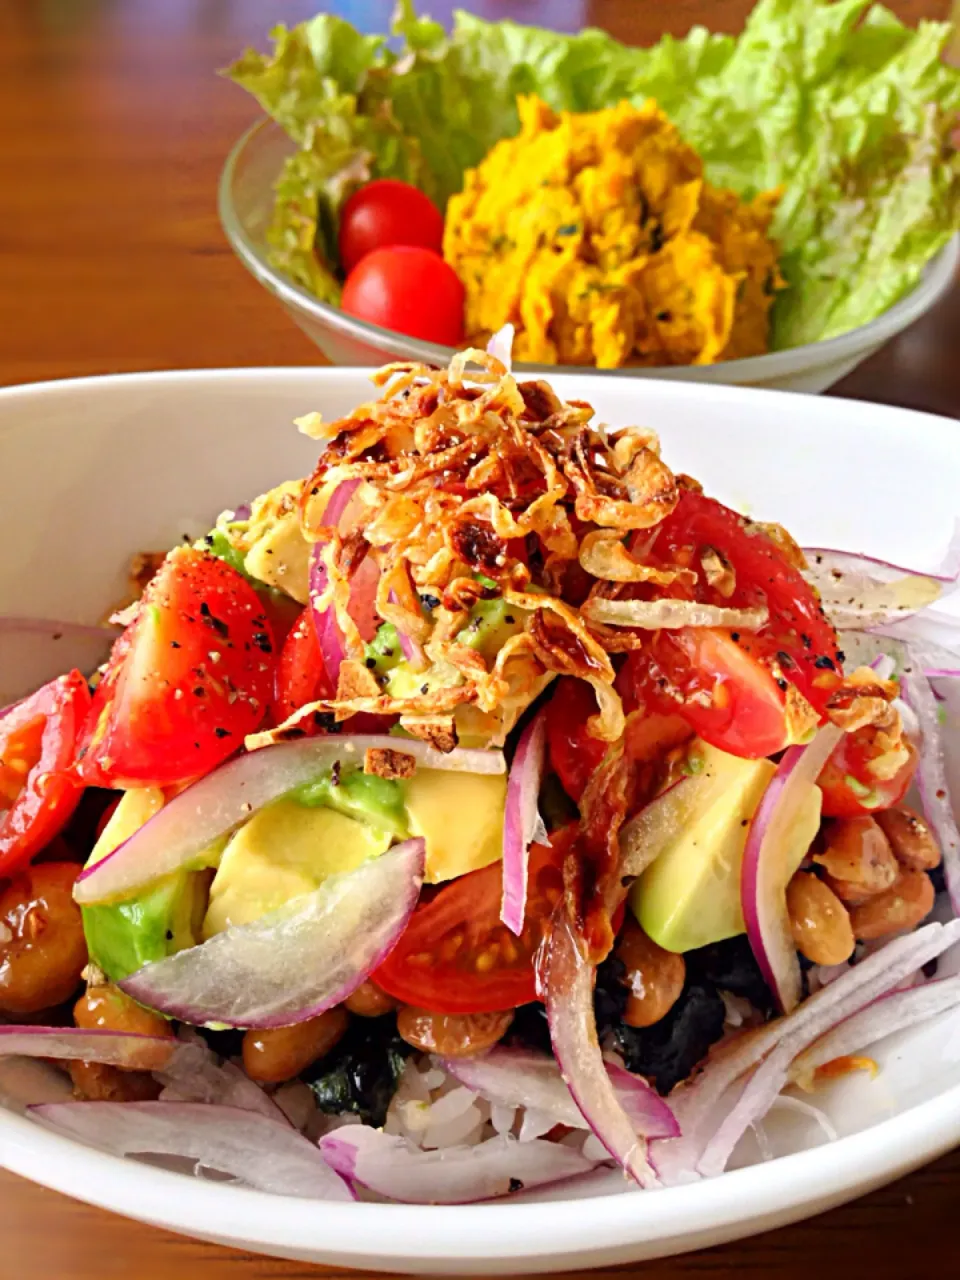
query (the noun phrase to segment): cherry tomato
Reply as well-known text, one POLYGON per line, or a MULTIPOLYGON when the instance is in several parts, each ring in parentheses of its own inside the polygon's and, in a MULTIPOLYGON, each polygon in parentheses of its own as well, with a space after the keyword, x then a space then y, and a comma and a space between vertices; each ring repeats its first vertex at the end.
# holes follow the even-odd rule
POLYGON ((440 211, 424 193, 410 184, 394 179, 377 179, 361 187, 350 196, 342 210, 339 237, 339 252, 344 271, 349 274, 361 259, 374 250, 395 245, 420 246, 439 254, 442 246, 444 219, 440 211))
POLYGON ((78 735, 91 706, 91 697, 86 679, 75 670, 51 682, 9 710, 0 721, 0 875, 7 876, 19 870, 58 835, 73 813, 85 788, 72 771, 76 755, 78 735))
POLYGON ((311 609, 307 607, 289 633, 278 660, 275 677, 272 715, 275 723, 280 724, 306 704, 319 698, 327 698, 332 696, 317 637, 311 609))
POLYGON ((576 827, 555 834, 550 845, 533 845, 530 851, 528 900, 523 934, 518 938, 501 923, 502 869, 500 862, 460 877, 443 886, 430 901, 421 902, 395 948, 372 976, 377 985, 402 1002, 437 1013, 466 1014, 510 1009, 535 1000, 534 957, 542 939, 544 927, 563 892, 562 863, 576 827))
POLYGON ((845 734, 828 760, 818 780, 823 796, 822 811, 824 816, 848 818, 862 816, 893 807, 902 801, 912 782, 918 764, 918 754, 912 744, 908 743, 909 758, 891 779, 879 779, 871 770, 869 765, 883 753, 883 747, 878 745, 876 727, 867 726, 851 734, 845 734))
POLYGON ((697 586, 672 588, 674 596, 737 608, 766 606, 770 620, 756 632, 697 628, 652 632, 645 647, 629 656, 617 685, 653 705, 680 713, 701 737, 719 748, 741 756, 762 757, 781 749, 790 742, 785 699, 791 684, 821 713, 840 676, 836 633, 824 615, 816 594, 769 536, 715 500, 685 489, 675 511, 659 526, 649 554, 652 562, 683 565, 698 572, 697 586), (733 570, 733 590, 724 595, 700 573, 700 558, 709 548, 719 552, 733 570))
POLYGON ((606 754, 608 744, 590 735, 587 729, 587 721, 598 713, 596 698, 591 687, 584 681, 571 677, 562 677, 556 681, 553 693, 546 711, 546 725, 549 761, 568 795, 579 803, 589 779, 606 754))
POLYGON ((344 311, 370 323, 417 338, 450 346, 459 345, 463 337, 464 288, 453 269, 436 253, 418 246, 395 245, 378 249, 366 255, 348 276, 343 291, 341 304, 344 311))
POLYGON ((217 557, 186 547, 172 551, 144 594, 137 616, 115 645, 82 734, 77 771, 85 783, 102 786, 171 786, 205 774, 242 746, 244 735, 258 728, 271 695, 275 662, 273 634, 255 590, 238 572, 217 557))

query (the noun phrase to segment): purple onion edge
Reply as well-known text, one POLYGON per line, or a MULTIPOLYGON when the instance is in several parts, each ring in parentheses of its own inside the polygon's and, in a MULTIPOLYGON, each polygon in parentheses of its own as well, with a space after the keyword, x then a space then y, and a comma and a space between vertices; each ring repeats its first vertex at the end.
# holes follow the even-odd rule
MULTIPOLYGON (((235 1029, 247 1029, 266 1030, 293 1025, 289 1011, 256 1019, 235 1020, 222 1012, 174 1002, 158 1003, 145 975, 152 966, 148 964, 115 984, 124 992, 146 1006, 194 1026, 203 1026, 210 1022, 218 1022, 235 1029)), ((351 978, 333 993, 307 1008, 297 1011, 296 1023, 303 1022, 324 1012, 342 1002, 357 989, 391 952, 405 929, 418 900, 423 874, 425 849, 421 851, 419 872, 408 881, 408 900, 404 902, 404 910, 397 918, 396 927, 377 952, 374 959, 355 980, 351 978)), ((402 844, 423 843, 422 838, 416 837, 402 844)), ((398 844, 389 852, 394 852, 403 846, 398 844)))

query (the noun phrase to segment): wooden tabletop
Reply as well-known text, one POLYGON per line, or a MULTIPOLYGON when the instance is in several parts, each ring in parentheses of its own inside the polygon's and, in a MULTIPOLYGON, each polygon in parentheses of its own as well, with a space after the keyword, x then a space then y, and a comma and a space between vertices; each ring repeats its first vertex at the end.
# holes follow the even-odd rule
MULTIPOLYGON (((0 384, 129 370, 248 365, 299 365, 318 362, 318 352, 234 258, 217 225, 215 195, 218 172, 229 146, 256 114, 252 102, 213 73, 249 42, 263 45, 267 26, 310 16, 321 0, 0 0, 0 384)), ((960 1152, 899 1183, 808 1223, 707 1252, 642 1267, 647 1280, 676 1280, 724 1270, 792 1280, 868 1275, 874 1280, 917 1274, 918 1250, 939 1269, 955 1251, 956 1204, 960 1193, 960 1152)), ((60 1280, 155 1280, 170 1276, 213 1280, 321 1276, 324 1269, 241 1255, 112 1217, 0 1173, 0 1277, 56 1277, 60 1280)), ((960 284, 935 311, 842 383, 837 393, 960 415, 960 284)), ((509 17, 568 30, 599 24, 628 42, 647 43, 666 29, 681 35, 696 20, 735 32, 751 4, 746 0, 476 0, 470 8, 487 18, 509 17)), ((343 0, 330 6, 370 31, 385 29, 394 0, 343 0)), ((945 16, 950 0, 905 0, 892 6, 910 20, 945 16)), ((445 1, 424 6, 446 21, 453 6, 445 1)))

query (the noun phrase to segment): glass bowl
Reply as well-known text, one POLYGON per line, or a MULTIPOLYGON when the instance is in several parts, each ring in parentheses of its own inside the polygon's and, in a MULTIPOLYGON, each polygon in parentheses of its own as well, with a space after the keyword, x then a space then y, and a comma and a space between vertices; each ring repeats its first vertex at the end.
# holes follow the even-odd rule
MULTIPOLYGON (((361 321, 320 300, 273 268, 267 260, 266 232, 272 212, 274 184, 284 160, 294 145, 274 122, 264 119, 254 124, 240 138, 227 158, 219 184, 219 214, 225 233, 236 253, 254 277, 280 300, 295 321, 333 365, 376 366, 400 359, 446 365, 453 349, 416 339, 361 321)), ((611 370, 563 366, 563 372, 755 386, 819 393, 833 385, 884 344, 931 308, 952 283, 960 256, 960 237, 955 236, 927 266, 919 284, 876 320, 829 340, 714 365, 626 368, 611 370)), ((518 365, 524 373, 557 373, 557 366, 518 365)))

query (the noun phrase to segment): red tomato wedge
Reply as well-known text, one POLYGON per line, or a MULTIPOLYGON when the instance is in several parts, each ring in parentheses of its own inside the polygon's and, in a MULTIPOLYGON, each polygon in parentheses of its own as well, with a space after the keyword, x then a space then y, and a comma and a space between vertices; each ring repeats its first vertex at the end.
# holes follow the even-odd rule
POLYGON ((254 587, 224 561, 186 546, 171 552, 143 595, 137 617, 116 643, 82 734, 77 771, 85 783, 101 786, 171 786, 208 773, 242 746, 244 736, 259 726, 272 693, 275 658, 272 631, 254 587))
POLYGON ((57 836, 73 813, 85 788, 72 771, 76 755, 78 735, 92 703, 86 678, 77 670, 55 679, 9 711, 0 721, 0 875, 8 876, 24 866, 57 836))
POLYGON ((271 711, 274 723, 280 724, 307 703, 317 699, 331 697, 332 692, 322 658, 311 609, 307 607, 291 630, 280 653, 275 674, 274 696, 271 711))
POLYGON ((698 572, 697 586, 673 588, 674 596, 735 608, 766 606, 770 620, 756 632, 699 628, 653 632, 644 647, 629 656, 617 686, 662 710, 680 713, 698 734, 713 745, 741 756, 762 757, 781 749, 790 742, 786 698, 791 684, 821 713, 838 681, 840 660, 835 631, 823 613, 817 596, 772 537, 717 501, 690 490, 683 490, 677 508, 658 528, 648 556, 652 563, 682 565, 698 572), (712 551, 730 566, 732 579, 721 593, 719 584, 711 586, 701 568, 702 557, 712 551))
POLYGON ((867 815, 893 806, 901 802, 909 789, 917 768, 918 754, 912 744, 908 744, 909 757, 891 778, 880 779, 870 768, 871 763, 883 754, 883 747, 878 741, 878 733, 874 726, 868 726, 851 734, 845 734, 828 760, 818 780, 823 796, 822 811, 824 816, 849 818, 867 815))
POLYGON ((545 925, 563 892, 562 862, 570 842, 569 829, 555 835, 551 845, 533 845, 530 852, 528 897, 524 929, 518 938, 501 923, 502 865, 498 863, 460 877, 441 887, 431 899, 420 904, 394 950, 372 976, 378 985, 402 1002, 435 1012, 457 1014, 488 1012, 510 1009, 535 1000, 534 957, 542 939, 545 925))
POLYGON ((609 745, 591 736, 587 730, 587 721, 598 714, 596 698, 590 685, 572 677, 562 677, 557 680, 546 711, 546 724, 549 762, 568 795, 578 803, 591 776, 603 759, 609 745))

